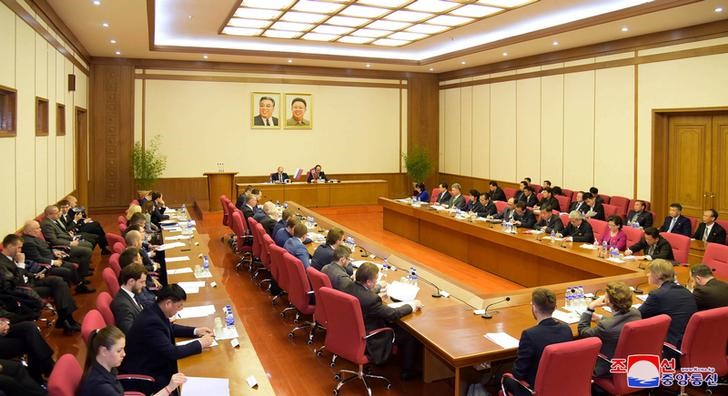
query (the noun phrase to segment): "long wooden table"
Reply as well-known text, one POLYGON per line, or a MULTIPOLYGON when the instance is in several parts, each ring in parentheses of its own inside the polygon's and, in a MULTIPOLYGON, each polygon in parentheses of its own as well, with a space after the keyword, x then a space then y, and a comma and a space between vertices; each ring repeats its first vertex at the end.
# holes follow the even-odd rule
MULTIPOLYGON (((191 261, 166 262, 167 271, 191 266, 193 273, 173 274, 168 275, 170 283, 194 281, 205 281, 205 287, 199 289, 199 293, 188 293, 185 306, 214 305, 217 312, 213 315, 198 318, 180 319, 176 323, 192 326, 214 328, 215 317, 221 317, 224 323, 223 306, 230 304, 233 308, 234 316, 236 320, 235 324, 238 334, 239 347, 235 348, 231 345, 231 340, 219 340, 217 346, 205 350, 201 353, 179 360, 179 369, 187 376, 225 378, 229 379, 230 395, 243 395, 247 394, 264 395, 271 395, 275 394, 266 374, 232 301, 226 291, 223 281, 223 269, 210 259, 209 269, 213 277, 198 279, 193 275, 196 264, 202 266, 202 255, 209 255, 208 245, 210 237, 206 234, 200 234, 195 230, 192 239, 181 240, 186 246, 165 250, 166 259, 185 256, 189 257, 191 261), (259 385, 254 390, 249 387, 245 379, 252 375, 259 385), (212 281, 216 283, 216 288, 211 286, 212 281)), ((179 235, 179 232, 164 231, 164 236, 179 235)), ((184 396, 184 384, 181 395, 184 396)))
MULTIPOLYGON (((387 180, 352 180, 335 183, 317 183, 295 182, 286 184, 276 183, 254 183, 250 185, 261 190, 263 195, 262 202, 268 201, 279 202, 294 201, 307 207, 343 206, 356 205, 372 205, 377 203, 378 197, 389 195, 387 180)), ((241 183, 237 185, 237 194, 242 193, 249 184, 241 183)))
MULTIPOLYGON (((423 365, 425 383, 453 377, 454 395, 461 395, 465 393, 467 381, 464 374, 470 372, 470 368, 481 363, 497 361, 515 357, 516 349, 505 349, 485 338, 485 333, 502 331, 518 338, 523 330, 535 325, 530 306, 532 287, 509 292, 491 293, 459 285, 446 275, 424 263, 400 254, 379 244, 360 234, 293 202, 289 202, 289 207, 300 211, 302 215, 314 217, 318 225, 317 231, 322 232, 332 227, 342 228, 348 235, 353 237, 360 248, 353 256, 353 260, 367 259, 374 262, 381 262, 385 259, 398 270, 387 273, 387 281, 399 280, 411 266, 416 266, 420 278, 418 298, 425 304, 423 310, 401 318, 400 324, 423 343, 425 349, 423 365), (506 296, 511 299, 493 307, 497 312, 492 320, 484 319, 472 313, 474 308, 480 309, 491 303, 502 301, 506 296), (431 296, 437 289, 423 280, 429 281, 452 295, 448 298, 435 298, 431 296)), ((564 306, 564 291, 571 286, 583 286, 586 292, 594 293, 603 290, 610 281, 622 281, 638 289, 650 290, 644 272, 638 267, 645 262, 629 262, 619 266, 619 273, 602 276, 551 284, 545 283, 539 285, 553 290, 559 298, 558 305, 564 306)), ((595 272, 598 265, 609 266, 613 264, 596 257, 596 251, 583 251, 573 246, 565 249, 542 242, 544 250, 532 249, 533 254, 554 254, 561 262, 589 262, 595 272)), ((520 259, 501 264, 514 268, 523 264, 520 259)), ((520 238, 529 239, 530 235, 503 235, 513 240, 520 238)), ((681 268, 680 281, 686 281, 686 271, 681 268)), ((486 234, 493 231, 486 226, 479 231, 486 234)), ((576 336, 576 325, 571 326, 576 336)), ((451 222, 458 222, 453 219, 443 218, 451 222)), ((311 253, 315 246, 309 246, 311 253)), ((642 303, 637 298, 634 303, 642 303)))

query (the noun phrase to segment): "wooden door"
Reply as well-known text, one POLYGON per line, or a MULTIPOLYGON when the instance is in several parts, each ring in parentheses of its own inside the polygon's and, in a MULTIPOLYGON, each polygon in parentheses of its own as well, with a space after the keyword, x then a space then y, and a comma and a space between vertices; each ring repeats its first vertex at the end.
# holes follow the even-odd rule
POLYGON ((724 220, 728 218, 728 115, 714 116, 712 127, 713 132, 712 153, 712 185, 709 198, 710 202, 709 207, 715 208, 719 213, 719 218, 724 220))
POLYGON ((80 203, 84 205, 88 205, 88 153, 87 144, 88 140, 87 125, 87 113, 85 109, 76 107, 75 112, 75 134, 74 138, 75 142, 75 185, 77 197, 80 203))
POLYGON ((713 120, 711 116, 674 116, 669 119, 668 150, 668 181, 667 198, 668 203, 677 202, 681 203, 683 207, 683 214, 700 219, 709 199, 709 193, 711 189, 711 155, 711 143, 713 120))

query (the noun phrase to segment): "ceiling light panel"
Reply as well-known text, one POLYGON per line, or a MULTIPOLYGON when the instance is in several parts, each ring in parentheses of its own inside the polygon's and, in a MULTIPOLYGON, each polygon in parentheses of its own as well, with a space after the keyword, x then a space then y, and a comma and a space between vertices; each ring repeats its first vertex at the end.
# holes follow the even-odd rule
POLYGON ((325 14, 306 13, 290 11, 285 13, 281 16, 280 20, 292 22, 309 23, 319 23, 329 16, 325 14))
POLYGON ((478 3, 481 4, 492 6, 510 8, 519 7, 531 3, 535 2, 537 0, 478 0, 478 3))
POLYGON ((391 10, 381 8, 361 6, 356 5, 352 5, 339 12, 343 15, 365 18, 376 18, 390 12, 391 10))
POLYGON ((223 29, 223 33, 231 35, 248 36, 256 36, 260 35, 263 31, 263 29, 259 29, 243 28, 227 26, 223 29))
POLYGON ((281 14, 281 12, 277 10, 272 10, 249 8, 240 8, 235 12, 234 16, 240 18, 255 19, 259 19, 272 20, 279 17, 281 14))
POLYGON ((399 40, 387 39, 379 39, 373 42, 374 45, 386 46, 390 46, 395 47, 405 45, 409 43, 410 41, 399 40))
POLYGON ((314 32, 319 33, 327 34, 342 35, 351 32, 355 28, 347 27, 336 26, 326 25, 320 25, 313 29, 314 32))
POLYGON ((427 22, 432 24, 450 26, 456 26, 471 22, 474 20, 471 18, 462 17, 446 15, 442 15, 428 20, 427 22))
POLYGON ((393 39, 411 41, 419 40, 427 37, 429 35, 417 33, 403 32, 396 32, 388 36, 388 38, 393 39))
POLYGON ((384 18, 389 20, 411 22, 418 22, 433 16, 433 14, 429 13, 418 12, 402 10, 399 10, 385 16, 384 18))
POLYGON ((438 0, 418 0, 413 3, 408 5, 406 8, 410 10, 426 12, 439 13, 447 11, 459 6, 459 3, 454 2, 450 1, 438 0))
POLYGON ((393 8, 398 8, 410 2, 412 0, 357 0, 357 4, 374 6, 378 7, 393 8))
POLYGON ((326 34, 316 33, 308 33, 304 35, 303 34, 302 39, 306 40, 321 41, 331 41, 335 40, 341 36, 337 35, 326 34))
POLYGON ((231 18, 228 24, 229 26, 249 28, 264 28, 268 27, 272 22, 267 20, 253 19, 231 18))
POLYGON ((495 7, 485 6, 470 4, 471 5, 466 5, 456 9, 450 12, 451 15, 468 17, 477 18, 481 18, 501 12, 504 9, 495 7))
POLYGON ((312 24, 308 24, 288 22, 278 21, 272 25, 272 28, 277 30, 296 31, 307 31, 313 28, 315 26, 312 24))
POLYGON ((340 42, 354 44, 366 44, 371 42, 375 39, 373 38, 367 37, 347 36, 343 36, 345 37, 341 37, 338 41, 340 42))
POLYGON ((408 27, 413 24, 405 22, 399 22, 382 20, 378 20, 366 26, 370 29, 391 30, 401 30, 408 27))
POLYGON ((319 13, 331 14, 336 12, 340 10, 344 5, 339 3, 316 1, 306 0, 299 0, 293 7, 292 9, 297 11, 319 13))
POLYGON ((370 29, 360 29, 352 33, 353 37, 354 36, 373 37, 374 38, 382 37, 392 33, 391 31, 378 30, 370 29))
POLYGON ((326 21, 327 24, 343 26, 355 27, 359 27, 370 22, 372 19, 360 18, 349 17, 343 16, 333 16, 326 21))
POLYGON ((277 38, 292 39, 300 37, 303 33, 301 32, 284 31, 268 29, 263 34, 263 36, 274 38, 277 38))
POLYGON ((433 25, 427 24, 417 24, 405 29, 405 31, 417 33, 430 34, 435 34, 443 32, 451 28, 445 26, 433 25))
POLYGON ((241 5, 246 7, 279 10, 285 9, 289 7, 295 0, 243 0, 241 5))

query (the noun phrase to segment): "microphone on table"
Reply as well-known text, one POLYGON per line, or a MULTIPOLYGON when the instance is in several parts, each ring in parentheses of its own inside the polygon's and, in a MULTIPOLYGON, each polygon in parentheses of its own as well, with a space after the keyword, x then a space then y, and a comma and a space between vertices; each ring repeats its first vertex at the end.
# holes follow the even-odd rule
POLYGON ((488 312, 488 309, 494 305, 504 302, 508 302, 512 298, 508 297, 506 297, 502 300, 500 300, 490 304, 486 306, 485 311, 481 316, 482 318, 487 319, 492 319, 492 314, 488 312))
POLYGON ((370 255, 367 249, 361 246, 357 245, 357 246, 361 251, 361 257, 368 257, 370 255))
POLYGON ((430 281, 424 278, 418 278, 418 280, 421 280, 430 285, 436 289, 436 292, 431 295, 434 298, 439 298, 444 297, 441 293, 440 288, 436 285, 430 281))
POLYGON ((644 291, 640 289, 640 286, 649 284, 647 283, 649 282, 644 282, 646 283, 637 284, 639 285, 635 286, 633 292, 636 294, 644 294, 644 291))

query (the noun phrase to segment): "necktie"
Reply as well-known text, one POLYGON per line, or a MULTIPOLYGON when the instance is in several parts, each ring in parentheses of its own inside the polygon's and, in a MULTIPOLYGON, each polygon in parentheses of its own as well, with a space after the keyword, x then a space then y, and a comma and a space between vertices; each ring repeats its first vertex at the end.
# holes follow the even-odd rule
POLYGON ((637 224, 638 220, 639 213, 636 212, 633 216, 632 220, 630 221, 637 224))
POLYGON ((702 240, 705 242, 707 242, 708 237, 709 233, 709 230, 707 225, 706 227, 703 234, 702 240))
POLYGON ((56 221, 56 222, 61 229, 65 231, 66 229, 62 222, 61 223, 60 219, 56 221))
POLYGON ((648 250, 648 255, 652 256, 654 254, 655 246, 656 248, 656 243, 652 245, 651 245, 649 249, 648 250))
POLYGON ((676 222, 677 218, 678 217, 674 217, 671 221, 668 231, 668 232, 672 232, 672 230, 676 222))
POLYGON ((279 181, 283 181, 282 174, 283 173, 279 173, 278 175, 278 179, 279 181))
POLYGON ((133 299, 139 311, 143 310, 143 307, 139 300, 138 295, 135 295, 133 299))
POLYGON ((265 126, 270 126, 270 124, 269 119, 264 119, 265 123, 265 126))

